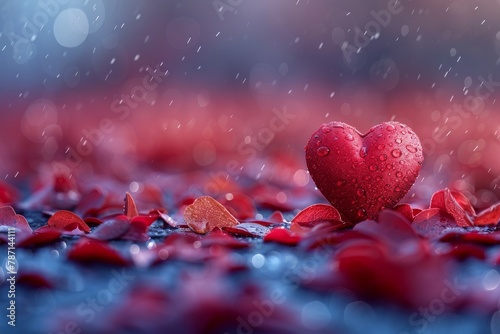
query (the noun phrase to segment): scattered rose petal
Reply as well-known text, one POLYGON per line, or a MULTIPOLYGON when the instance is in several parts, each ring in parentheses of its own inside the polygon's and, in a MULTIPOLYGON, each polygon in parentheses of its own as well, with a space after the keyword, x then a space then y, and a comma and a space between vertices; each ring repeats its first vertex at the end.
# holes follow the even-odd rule
POLYGON ((125 202, 124 209, 124 213, 127 217, 132 218, 139 215, 135 202, 131 195, 127 192, 124 201, 125 202))
POLYGON ((4 206, 0 208, 0 226, 11 227, 16 228, 19 232, 24 233, 31 234, 32 230, 29 224, 24 216, 17 214, 11 206, 4 206))
POLYGON ((473 223, 470 216, 466 211, 459 203, 447 188, 444 194, 444 200, 447 214, 448 213, 454 217, 458 225, 462 227, 473 226, 473 223))
POLYGON ((414 218, 414 209, 412 209, 411 205, 407 203, 402 203, 397 205, 392 209, 395 211, 399 213, 405 217, 408 221, 412 222, 414 218))
POLYGON ((482 226, 495 225, 499 223, 500 219, 500 203, 497 203, 489 208, 482 211, 475 217, 474 221, 474 225, 477 226, 482 226))
POLYGON ((45 226, 36 230, 30 235, 20 240, 16 244, 16 246, 24 248, 32 248, 49 244, 59 240, 62 234, 60 230, 50 227, 45 226))
POLYGON ((189 227, 196 233, 203 234, 211 231, 216 227, 223 228, 221 227, 235 226, 239 224, 235 217, 228 212, 224 206, 211 197, 207 196, 203 196, 196 199, 191 205, 187 206, 184 212, 184 219, 189 227))
POLYGON ((16 283, 28 287, 36 289, 43 289, 41 288, 49 289, 53 289, 55 286, 49 279, 43 275, 38 273, 26 272, 20 272, 17 279, 16 283))
POLYGON ((98 263, 125 266, 129 265, 129 261, 124 258, 120 253, 108 246, 105 242, 87 238, 82 238, 72 247, 68 253, 68 259, 76 262, 89 264, 98 263))
POLYGON ((303 223, 307 223, 317 221, 324 221, 333 220, 338 221, 342 220, 340 214, 337 209, 330 205, 322 204, 314 204, 300 211, 292 220, 292 222, 303 223))
POLYGON ((61 210, 56 212, 53 216, 50 217, 47 223, 47 226, 57 228, 55 229, 65 230, 65 227, 72 223, 76 223, 79 229, 87 233, 91 231, 89 227, 80 217, 73 213, 69 211, 65 210, 61 210))
POLYGON ((447 253, 448 254, 460 261, 465 260, 469 258, 475 258, 481 260, 486 260, 486 253, 483 247, 478 246, 473 244, 457 244, 452 247, 447 253))
POLYGON ((291 232, 287 229, 283 228, 275 228, 264 237, 264 242, 274 242, 290 246, 295 246, 300 242, 301 238, 301 237, 291 232))
POLYGON ((431 201, 430 208, 437 208, 442 210, 451 215, 456 221, 458 225, 464 227, 469 226, 473 226, 473 223, 471 219, 475 214, 474 210, 472 206, 466 197, 462 193, 455 191, 450 191, 447 187, 446 189, 438 191, 432 196, 431 201))

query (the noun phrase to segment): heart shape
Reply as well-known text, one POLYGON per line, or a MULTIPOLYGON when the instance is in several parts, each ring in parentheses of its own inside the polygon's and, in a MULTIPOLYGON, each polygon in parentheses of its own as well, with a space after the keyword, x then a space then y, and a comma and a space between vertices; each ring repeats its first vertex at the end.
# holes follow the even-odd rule
POLYGON ((391 208, 401 200, 409 190, 415 181, 419 173, 423 159, 421 143, 416 134, 406 125, 396 122, 387 122, 374 126, 364 135, 351 126, 340 122, 333 122, 323 125, 313 134, 306 147, 306 162, 311 176, 319 190, 342 215, 344 219, 354 223, 367 219, 375 219, 380 211, 386 208, 391 208))

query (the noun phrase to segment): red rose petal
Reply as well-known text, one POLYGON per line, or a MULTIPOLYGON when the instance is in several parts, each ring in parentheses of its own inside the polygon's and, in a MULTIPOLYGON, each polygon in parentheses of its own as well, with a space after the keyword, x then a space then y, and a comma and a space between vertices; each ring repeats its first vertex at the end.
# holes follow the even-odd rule
POLYGON ((454 219, 449 215, 441 210, 437 208, 433 208, 424 210, 415 217, 413 222, 411 226, 419 235, 426 237, 430 239, 437 239, 444 235, 448 229, 454 229, 459 227, 454 219))
POLYGON ((342 220, 340 214, 337 209, 330 205, 322 204, 314 204, 300 211, 292 220, 292 222, 303 223, 318 221, 323 221, 334 220, 338 221, 342 220))
POLYGON ((127 192, 124 200, 125 202, 124 209, 124 213, 127 217, 132 218, 139 215, 135 202, 131 195, 127 192))
POLYGON ((64 230, 67 225, 74 223, 76 223, 79 229, 87 233, 91 231, 89 227, 80 217, 73 213, 69 211, 65 210, 60 210, 50 217, 47 223, 47 226, 56 228, 57 229, 64 230))
POLYGON ((123 235, 132 227, 127 217, 122 215, 114 219, 108 220, 103 223, 96 228, 92 233, 87 236, 91 238, 99 240, 111 240, 120 238, 123 235))
POLYGON ((489 208, 482 211, 475 217, 474 221, 474 225, 476 226, 480 226, 497 225, 500 220, 500 203, 497 203, 489 208))
POLYGON ((189 227, 196 233, 203 234, 211 231, 216 227, 223 228, 221 227, 235 226, 239 224, 235 217, 230 214, 224 206, 211 197, 207 196, 203 196, 198 198, 184 210, 184 219, 189 227))
POLYGON ((476 214, 475 210, 472 205, 470 201, 462 192, 453 190, 450 190, 450 193, 452 196, 460 206, 462 208, 471 216, 475 216, 476 214))
POLYGON ((16 282, 21 285, 37 289, 43 288, 48 289, 53 289, 55 286, 49 279, 42 275, 38 273, 19 273, 19 277, 18 277, 16 282))
POLYGON ((264 237, 264 242, 274 242, 285 245, 291 246, 295 246, 300 242, 301 238, 301 237, 295 234, 290 232, 288 229, 282 228, 275 228, 269 233, 264 237))
POLYGON ((446 211, 444 196, 445 190, 439 190, 432 195, 429 208, 437 208, 446 211))
POLYGON ((16 246, 25 248, 29 248, 36 247, 52 243, 59 240, 62 234, 60 230, 50 227, 45 226, 40 228, 36 230, 30 235, 16 243, 16 246))
POLYGON ((0 208, 0 226, 6 226, 15 228, 24 233, 31 234, 32 230, 29 224, 24 216, 17 214, 11 206, 4 206, 0 208))
POLYGON ((392 209, 395 211, 399 213, 405 217, 408 221, 412 222, 414 218, 414 209, 412 209, 411 205, 407 203, 402 203, 397 205, 392 209))
POLYGON ((0 205, 3 204, 10 204, 15 202, 18 197, 17 190, 12 187, 6 183, 2 181, 0 181, 0 205))
POLYGON ((470 258, 475 258, 481 260, 486 260, 486 253, 484 248, 476 245, 470 244, 456 244, 447 254, 461 261, 470 258))
POLYGON ((70 250, 68 253, 68 259, 80 263, 98 263, 125 266, 129 265, 129 261, 124 258, 120 253, 110 247, 104 242, 97 240, 87 238, 83 238, 76 243, 70 250))
POLYGON ((471 219, 475 214, 474 210, 468 199, 461 193, 457 191, 451 191, 447 188, 437 192, 432 196, 431 201, 430 208, 438 208, 446 212, 455 218, 458 225, 464 227, 469 226, 473 226, 473 223, 471 219))
POLYGON ((129 220, 132 222, 140 222, 144 224, 149 227, 152 223, 153 223, 159 218, 159 214, 155 211, 154 213, 146 215, 139 215, 134 217, 129 220))
POLYGON ((454 217, 458 225, 462 227, 473 226, 473 223, 470 216, 466 211, 459 203, 451 193, 449 189, 445 189, 444 197, 444 201, 447 213, 454 217))

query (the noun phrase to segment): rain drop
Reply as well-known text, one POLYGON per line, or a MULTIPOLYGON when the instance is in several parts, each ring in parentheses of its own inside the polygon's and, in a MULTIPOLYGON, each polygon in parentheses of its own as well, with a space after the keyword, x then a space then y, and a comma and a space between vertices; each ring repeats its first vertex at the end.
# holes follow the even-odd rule
POLYGON ((386 128, 387 131, 391 132, 396 130, 395 126, 393 125, 388 125, 386 128))
POLYGON ((407 145, 406 148, 409 152, 414 153, 418 152, 417 151, 417 147, 416 149, 415 147, 411 145, 407 145))
POLYGON ((360 218, 365 218, 367 214, 366 211, 367 210, 365 210, 361 208, 361 209, 358 210, 357 215, 360 218))
POLYGON ((380 150, 381 150, 385 148, 385 145, 381 144, 376 147, 380 150))
POLYGON ((383 154, 379 156, 379 160, 382 161, 386 161, 387 159, 387 155, 385 154, 383 154))
POLYGON ((329 127, 323 127, 322 130, 323 133, 327 133, 331 132, 331 128, 329 127))
POLYGON ((324 146, 317 148, 317 152, 318 156, 323 157, 328 155, 330 151, 331 150, 327 147, 324 146))
POLYGON ((354 138, 351 134, 347 134, 345 138, 347 139, 345 140, 352 141, 354 140, 354 138))
POLYGON ((402 191, 400 190, 402 189, 398 186, 394 189, 398 192, 402 191))
POLYGON ((402 139, 400 138, 396 138, 395 141, 397 144, 401 144, 402 143, 402 139))
POLYGON ((357 195, 361 197, 366 195, 366 193, 364 189, 360 188, 358 188, 357 191, 357 195))
POLYGON ((398 149, 394 149, 391 153, 393 157, 397 158, 401 157, 402 154, 400 150, 398 149))
POLYGON ((369 170, 373 172, 377 171, 378 167, 377 165, 370 165, 369 168, 369 170))
POLYGON ((361 147, 360 151, 359 153, 361 158, 365 158, 367 155, 367 147, 363 147, 365 146, 361 147))
POLYGON ((403 176, 402 172, 398 171, 397 173, 396 171, 396 175, 399 179, 400 178, 403 176))
POLYGON ((344 180, 340 180, 336 182, 337 186, 340 187, 345 185, 346 183, 346 181, 344 180))

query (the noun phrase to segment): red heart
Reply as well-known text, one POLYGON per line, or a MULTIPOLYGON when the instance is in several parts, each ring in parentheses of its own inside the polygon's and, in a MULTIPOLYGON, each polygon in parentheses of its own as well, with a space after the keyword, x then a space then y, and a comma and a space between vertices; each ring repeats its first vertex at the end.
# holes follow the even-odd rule
POLYGON ((351 126, 340 122, 333 122, 323 125, 313 134, 306 147, 306 161, 311 176, 317 187, 333 206, 338 209, 344 218, 354 223, 367 219, 375 219, 380 211, 386 208, 392 208, 409 190, 415 181, 419 173, 423 159, 421 144, 416 134, 407 126, 396 122, 387 122, 374 126, 364 135, 351 126))

